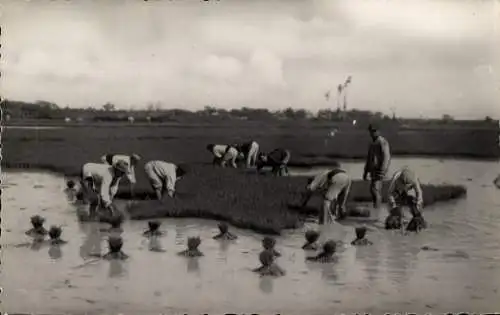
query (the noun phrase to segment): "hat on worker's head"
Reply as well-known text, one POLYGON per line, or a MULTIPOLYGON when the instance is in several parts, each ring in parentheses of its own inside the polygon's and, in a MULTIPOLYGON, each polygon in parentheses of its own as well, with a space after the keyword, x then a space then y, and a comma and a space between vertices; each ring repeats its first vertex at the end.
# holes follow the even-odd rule
POLYGON ((114 168, 124 173, 127 173, 129 169, 129 165, 126 161, 120 160, 114 166, 114 168))
POLYGON ((368 127, 368 130, 371 132, 375 132, 379 130, 379 126, 378 125, 374 123, 370 123, 368 127))
POLYGON ((138 161, 142 159, 141 158, 138 154, 133 153, 135 154, 133 154, 130 156, 132 160, 138 161))

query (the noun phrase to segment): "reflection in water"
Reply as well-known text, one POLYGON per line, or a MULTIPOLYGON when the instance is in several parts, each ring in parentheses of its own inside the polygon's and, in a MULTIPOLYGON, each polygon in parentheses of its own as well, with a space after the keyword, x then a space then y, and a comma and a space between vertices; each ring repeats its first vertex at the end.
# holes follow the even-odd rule
POLYGON ((180 224, 175 226, 176 236, 175 235, 176 244, 183 244, 185 241, 185 235, 186 229, 185 225, 182 225, 180 224))
POLYGON ((109 268, 108 275, 110 278, 121 277, 125 275, 125 272, 123 266, 124 262, 122 260, 116 259, 113 259, 109 260, 109 268))
MULTIPOLYGON (((89 251, 102 253, 101 244, 104 235, 95 230, 97 223, 84 223, 79 226, 73 215, 78 205, 69 205, 62 194, 64 183, 52 174, 34 173, 7 173, 6 177, 15 183, 1 196, 11 209, 25 209, 25 211, 7 211, 1 215, 5 222, 16 222, 20 225, 43 208, 48 208, 51 222, 68 226, 68 240, 77 240, 77 249, 70 246, 63 248, 64 253, 43 244, 42 252, 30 252, 31 239, 26 240, 22 230, 11 224, 13 230, 2 235, 2 244, 14 244, 29 241, 22 249, 12 245, 1 250, 8 251, 3 257, 0 282, 9 295, 2 300, 2 307, 20 309, 24 312, 58 313, 69 305, 78 307, 75 296, 93 301, 92 308, 106 310, 112 305, 123 305, 123 313, 133 313, 140 308, 145 313, 165 313, 167 307, 177 308, 171 313, 192 313, 209 308, 215 313, 230 309, 240 313, 255 306, 260 306, 263 314, 268 307, 292 315, 308 313, 327 314, 325 306, 335 306, 339 309, 372 309, 374 313, 380 313, 383 306, 395 309, 413 309, 417 312, 429 311, 436 313, 450 307, 475 309, 484 312, 492 311, 498 303, 498 288, 500 269, 494 267, 493 255, 499 251, 498 232, 500 225, 498 190, 494 187, 481 187, 491 183, 491 163, 454 161, 436 164, 427 171, 419 167, 419 158, 410 162, 425 182, 443 180, 468 186, 467 199, 431 206, 426 216, 433 227, 416 236, 395 235, 382 229, 367 236, 375 244, 365 247, 348 248, 345 253, 339 248, 340 263, 334 264, 306 263, 302 256, 315 254, 302 252, 303 232, 288 231, 283 239, 286 244, 286 259, 280 261, 294 282, 274 290, 275 280, 244 271, 255 260, 249 257, 260 252, 262 236, 249 231, 238 231, 243 237, 233 245, 228 242, 215 243, 209 239, 213 233, 214 223, 196 219, 165 219, 160 220, 167 231, 177 231, 176 237, 163 237, 161 246, 168 250, 166 254, 148 252, 146 246, 159 247, 156 241, 142 238, 144 223, 130 222, 124 229, 131 256, 136 258, 131 261, 88 259, 89 251), (185 248, 186 238, 191 231, 203 236, 207 257, 202 260, 186 258, 187 262, 179 261, 175 253, 185 248), (39 299, 56 283, 61 282, 61 276, 76 284, 72 290, 61 290, 56 293, 60 297, 41 304, 39 299), (415 260, 415 251, 426 243, 442 249, 438 253, 421 252, 415 260), (110 289, 109 277, 122 277, 123 285, 117 293, 110 289), (207 299, 193 299, 188 296, 196 289, 207 299), (409 280, 418 261, 419 278, 409 280), (453 255, 465 258, 447 257, 457 249, 469 253, 471 258, 460 252, 453 255), (46 249, 52 258, 59 259, 56 264, 47 263, 46 249), (44 189, 33 189, 34 182, 45 185, 44 189), (356 262, 350 263, 347 258, 351 252, 356 262), (367 273, 355 274, 360 265, 367 273), (438 282, 426 275, 439 275, 438 282), (462 180, 458 177, 473 178, 473 182, 462 180), (172 279, 166 282, 153 280, 165 278, 172 279), (227 264, 218 257, 227 257, 227 264), (268 299, 271 292, 277 299, 268 299), (137 245, 144 241, 142 251, 137 245), (320 307, 324 312, 313 312, 320 307), (167 300, 157 296, 172 297, 167 300), (202 271, 198 263, 204 263, 202 271), (347 284, 341 287, 339 281, 347 284), (144 273, 145 264, 148 272, 144 273)), ((362 164, 346 163, 347 170, 353 174, 362 174, 362 164)), ((350 242, 353 230, 349 227, 349 239, 326 232, 328 238, 350 242)), ((83 302, 82 309, 91 306, 83 302)), ((42 244, 33 244, 35 249, 42 244)))
POLYGON ((50 245, 48 252, 48 253, 50 257, 51 258, 55 260, 62 258, 62 253, 61 246, 59 245, 50 245))
POLYGON ((399 234, 401 233, 396 233, 395 235, 391 235, 388 239, 387 245, 384 248, 386 252, 386 262, 387 266, 386 269, 388 272, 388 278, 399 284, 407 284, 411 275, 410 272, 412 269, 412 262, 416 261, 416 256, 413 254, 409 245, 407 242, 401 242, 401 238, 406 236, 399 234))
POLYGON ((379 273, 380 257, 380 252, 376 246, 368 246, 364 247, 356 247, 355 255, 355 259, 360 262, 364 265, 367 276, 368 281, 372 283, 376 280, 379 273))
POLYGON ((80 225, 83 230, 85 234, 84 242, 80 248, 80 255, 84 260, 94 256, 102 253, 102 248, 101 244, 102 240, 102 237, 100 229, 100 224, 93 222, 91 223, 80 223, 80 225))
POLYGON ((328 281, 334 282, 338 282, 338 274, 336 268, 338 267, 334 264, 336 263, 329 263, 325 264, 320 264, 321 274, 322 278, 328 281))
POLYGON ((335 262, 324 263, 318 262, 307 261, 305 265, 311 271, 315 273, 320 271, 321 278, 327 281, 328 282, 337 282, 338 280, 338 274, 336 269, 338 268, 338 257, 335 257, 335 262))
POLYGON ((149 251, 156 252, 165 252, 165 251, 162 246, 161 242, 160 237, 156 236, 153 236, 149 237, 149 243, 148 245, 149 251))
POLYGON ((273 278, 269 276, 262 276, 261 278, 260 276, 259 287, 259 288, 263 293, 268 294, 272 293, 273 291, 273 278))
POLYGON ((43 239, 39 238, 35 238, 31 244, 30 249, 34 251, 38 251, 42 248, 44 244, 43 239))
POLYGON ((187 259, 186 257, 187 263, 187 272, 191 273, 195 273, 199 274, 200 270, 199 263, 199 258, 197 257, 188 257, 187 259))
POLYGON ((219 247, 220 251, 225 253, 225 251, 226 253, 229 247, 232 242, 233 241, 227 240, 220 240, 219 243, 219 247))

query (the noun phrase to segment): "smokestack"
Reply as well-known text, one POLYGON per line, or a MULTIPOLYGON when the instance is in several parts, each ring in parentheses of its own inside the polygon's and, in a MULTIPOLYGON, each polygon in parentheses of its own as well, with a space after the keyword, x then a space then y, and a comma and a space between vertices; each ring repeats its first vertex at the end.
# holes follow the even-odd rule
POLYGON ((344 100, 343 109, 345 112, 347 108, 347 87, 350 85, 352 77, 350 76, 348 76, 343 85, 344 96, 344 100))
POLYGON ((339 84, 337 89, 338 93, 337 100, 337 111, 340 111, 341 109, 341 97, 343 89, 343 85, 341 84, 339 84))

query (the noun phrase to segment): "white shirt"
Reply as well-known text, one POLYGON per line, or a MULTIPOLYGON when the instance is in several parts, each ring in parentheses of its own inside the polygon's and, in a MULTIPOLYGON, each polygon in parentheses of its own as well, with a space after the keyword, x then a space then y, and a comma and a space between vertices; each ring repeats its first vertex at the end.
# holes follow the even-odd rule
POLYGON ((149 174, 150 171, 153 171, 153 173, 166 183, 166 187, 169 192, 175 192, 175 186, 177 179, 177 173, 176 175, 177 165, 163 161, 156 160, 146 163, 145 168, 147 174, 150 179, 153 174, 149 174))
POLYGON ((83 165, 82 174, 83 178, 92 177, 97 188, 98 187, 100 196, 105 207, 109 206, 112 202, 112 200, 118 190, 118 186, 119 182, 117 177, 113 183, 114 175, 114 171, 113 166, 106 164, 91 163, 87 163, 83 165))
POLYGON ((213 148, 213 153, 217 158, 221 158, 225 156, 226 153, 229 153, 233 155, 231 156, 237 156, 239 152, 238 151, 236 148, 232 147, 228 150, 228 145, 215 145, 213 148))
MULTIPOLYGON (((330 179, 328 177, 329 173, 335 170, 329 170, 321 173, 315 176, 313 180, 307 187, 308 190, 312 191, 323 190, 327 190, 332 183, 332 180, 334 176, 330 179)), ((348 174, 344 171, 339 170, 339 171, 336 175, 340 174, 344 174, 348 174)))
POLYGON ((315 176, 313 180, 307 187, 310 191, 322 190, 326 189, 329 183, 328 178, 328 173, 331 171, 327 171, 323 172, 315 176))
POLYGON ((415 196, 420 203, 424 202, 423 201, 423 195, 419 179, 418 178, 413 171, 411 171, 408 167, 404 167, 393 175, 388 191, 388 199, 390 203, 395 203, 395 195, 402 193, 407 193, 411 190, 415 191, 415 196))
MULTIPOLYGON (((132 184, 135 184, 136 182, 135 169, 133 164, 132 166, 131 157, 128 155, 121 155, 117 154, 113 156, 112 161, 112 165, 114 165, 119 161, 126 161, 129 166, 127 171, 125 175, 132 184)), ((106 156, 105 154, 101 159, 103 162, 107 163, 106 156)))

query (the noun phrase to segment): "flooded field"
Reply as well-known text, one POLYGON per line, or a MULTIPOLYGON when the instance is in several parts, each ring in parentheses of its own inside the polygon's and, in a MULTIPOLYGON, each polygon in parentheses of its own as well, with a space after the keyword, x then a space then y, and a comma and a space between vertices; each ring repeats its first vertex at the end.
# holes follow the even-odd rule
MULTIPOLYGON (((285 277, 275 279, 261 278, 250 270, 257 266, 262 236, 246 230, 231 229, 239 238, 235 243, 223 243, 211 239, 217 232, 215 221, 189 219, 164 219, 161 227, 167 234, 160 240, 165 252, 150 252, 148 241, 142 235, 147 222, 127 221, 124 225, 124 252, 130 256, 129 260, 121 262, 102 261, 88 256, 91 251, 107 251, 106 233, 99 231, 104 225, 76 222, 76 206, 69 204, 62 193, 65 185, 63 176, 43 172, 8 171, 2 174, 2 259, 0 283, 4 290, 2 296, 2 310, 6 312, 31 312, 57 314, 73 312, 91 314, 111 310, 115 313, 136 314, 182 313, 191 314, 255 313, 266 314, 328 314, 355 311, 364 311, 376 314, 384 312, 456 312, 460 311, 491 312, 500 309, 500 190, 493 186, 492 181, 500 171, 499 163, 429 159, 395 159, 391 169, 407 164, 416 170, 425 184, 447 182, 467 185, 468 198, 425 209, 430 228, 422 234, 404 236, 399 233, 371 228, 367 237, 375 243, 370 247, 345 246, 338 252, 339 262, 333 266, 305 262, 306 253, 301 249, 304 229, 288 232, 277 239, 277 250, 283 254, 276 262, 288 272, 285 277), (23 234, 29 227, 29 217, 39 213, 47 219, 46 226, 59 225, 63 226, 63 238, 69 242, 58 251, 48 246, 37 247, 17 246, 30 240, 23 234), (193 259, 176 256, 177 252, 185 248, 186 238, 192 235, 201 235, 204 257, 193 259), (434 251, 420 250, 423 245, 438 249, 434 251)), ((346 224, 338 234, 347 245, 354 237, 353 224, 346 224)), ((362 175, 362 164, 345 162, 345 166, 356 179, 362 175)), ((296 170, 295 175, 316 173, 318 169, 306 172, 296 170)))

